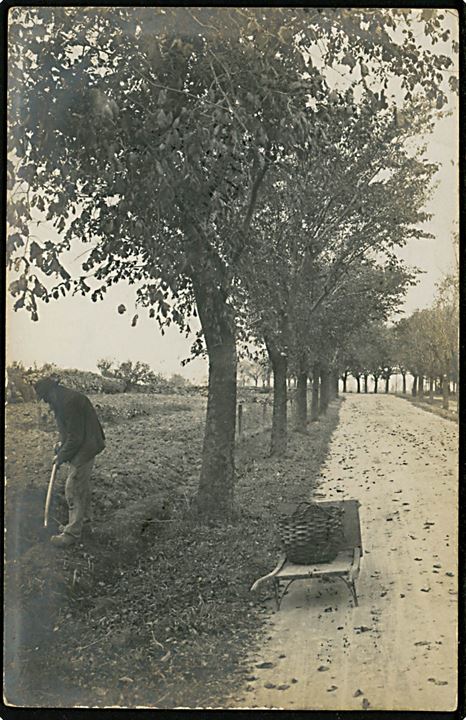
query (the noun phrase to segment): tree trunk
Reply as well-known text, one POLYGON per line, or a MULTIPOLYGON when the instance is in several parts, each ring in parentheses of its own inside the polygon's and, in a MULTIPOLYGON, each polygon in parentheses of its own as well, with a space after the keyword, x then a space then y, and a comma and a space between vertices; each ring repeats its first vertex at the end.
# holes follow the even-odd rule
POLYGON ((236 421, 236 344, 234 315, 230 307, 225 301, 224 294, 212 284, 197 280, 193 283, 199 317, 201 322, 209 358, 208 396, 200 479, 195 501, 195 505, 199 514, 206 517, 229 516, 233 510, 235 425, 236 421))
POLYGON ((286 452, 287 444, 287 381, 286 377, 287 371, 287 358, 279 352, 273 352, 273 357, 271 357, 274 381, 273 400, 272 432, 271 439, 271 455, 282 455, 286 452))
POLYGON ((339 396, 339 376, 338 372, 335 372, 334 375, 334 382, 335 394, 335 398, 338 398, 339 396))
POLYGON ((364 376, 364 393, 368 394, 368 377, 369 377, 367 373, 365 373, 364 376))
POLYGON ((336 391, 334 379, 334 375, 333 371, 329 370, 329 389, 328 393, 329 397, 329 401, 333 401, 336 397, 336 391))
POLYGON ((307 426, 307 372, 300 370, 297 377, 296 401, 295 420, 295 429, 299 432, 306 432, 307 426))
POLYGON ((442 385, 443 390, 442 395, 442 405, 443 409, 448 410, 449 408, 449 380, 448 375, 444 375, 442 385))
POLYGON ((242 421, 243 413, 243 405, 241 401, 239 404, 238 402, 237 413, 237 431, 238 437, 241 437, 242 433, 243 425, 242 421))
POLYGON ((431 377, 429 379, 429 403, 432 404, 433 404, 434 400, 434 379, 435 378, 431 377))
POLYGON ((327 410, 329 403, 329 371, 327 366, 323 365, 320 370, 320 391, 319 414, 325 414, 327 410))
POLYGON ((373 374, 374 382, 374 393, 377 394, 378 390, 378 376, 374 376, 373 374))
POLYGON ((315 364, 313 367, 312 378, 312 388, 311 411, 311 421, 313 422, 318 421, 319 415, 319 388, 320 372, 319 365, 315 364))
POLYGON ((402 373, 402 391, 403 395, 406 395, 407 391, 406 386, 406 372, 402 373))
POLYGON ((359 393, 361 392, 360 381, 360 375, 355 376, 355 377, 357 384, 357 393, 359 393))
POLYGON ((385 378, 385 393, 388 394, 389 392, 390 375, 385 378))
POLYGON ((343 389, 343 393, 346 393, 347 391, 347 383, 348 373, 346 370, 346 372, 342 374, 343 389))
POLYGON ((334 370, 331 370, 329 380, 329 394, 330 400, 334 400, 338 397, 339 391, 338 385, 339 377, 338 372, 334 370))
POLYGON ((424 378, 421 374, 418 378, 418 395, 420 399, 423 399, 424 395, 424 378))
POLYGON ((417 395, 418 380, 418 376, 414 374, 413 377, 413 383, 411 393, 413 397, 416 397, 417 395))

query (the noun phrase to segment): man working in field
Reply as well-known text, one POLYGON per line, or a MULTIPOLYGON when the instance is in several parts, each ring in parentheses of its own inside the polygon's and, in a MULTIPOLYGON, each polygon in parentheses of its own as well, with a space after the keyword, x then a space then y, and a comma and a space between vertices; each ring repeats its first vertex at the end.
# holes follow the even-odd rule
POLYGON ((64 463, 69 463, 69 471, 65 486, 65 496, 69 510, 69 520, 61 534, 52 536, 51 541, 56 547, 64 548, 72 545, 80 539, 84 521, 89 518, 91 494, 90 487, 90 480, 95 458, 105 447, 105 436, 95 410, 89 399, 83 394, 60 385, 58 381, 52 378, 43 378, 34 385, 38 399, 45 401, 53 410, 60 434, 61 444, 57 446, 55 461, 58 467, 64 463))

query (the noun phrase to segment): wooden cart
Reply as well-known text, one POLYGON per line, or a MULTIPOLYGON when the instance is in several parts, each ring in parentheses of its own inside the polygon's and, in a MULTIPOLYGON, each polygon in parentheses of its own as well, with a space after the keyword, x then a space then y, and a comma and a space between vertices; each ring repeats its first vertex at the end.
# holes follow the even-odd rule
POLYGON ((332 562, 309 565, 296 564, 289 561, 284 553, 274 570, 255 581, 250 590, 255 591, 261 584, 269 579, 273 580, 277 610, 280 609, 281 602, 289 587, 295 580, 304 580, 316 578, 339 579, 345 582, 352 595, 354 605, 358 606, 358 600, 355 583, 359 574, 361 561, 363 553, 359 514, 359 500, 345 500, 341 501, 327 501, 319 502, 320 506, 330 508, 337 507, 343 510, 343 535, 338 554, 332 562))

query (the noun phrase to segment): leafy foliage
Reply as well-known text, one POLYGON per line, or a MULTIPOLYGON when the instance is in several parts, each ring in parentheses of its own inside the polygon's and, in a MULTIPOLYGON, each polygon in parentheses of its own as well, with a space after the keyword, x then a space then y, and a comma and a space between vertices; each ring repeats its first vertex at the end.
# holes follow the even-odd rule
MULTIPOLYGON (((245 233, 266 170, 287 153, 305 155, 327 142, 331 147, 341 124, 335 117, 359 116, 351 88, 344 94, 331 89, 325 72, 312 60, 318 50, 325 68, 346 66, 351 85, 363 87, 372 105, 395 117, 385 94, 390 76, 400 77, 408 103, 419 87, 430 104, 442 106, 447 100, 437 76, 452 64, 450 58, 419 47, 412 28, 415 15, 402 10, 268 9, 192 8, 38 8, 13 11, 10 41, 10 146, 9 179, 11 191, 18 180, 28 187, 28 201, 20 192, 10 206, 9 258, 23 271, 12 291, 18 297, 16 307, 26 307, 37 318, 37 299, 47 301, 71 290, 102 299, 108 286, 118 281, 143 282, 139 290, 140 303, 150 306, 162 325, 174 320, 184 327, 194 308, 190 285, 193 274, 206 274, 229 292, 231 276, 246 240, 245 233), (54 223, 64 240, 42 244, 29 237, 32 207, 54 223), (81 275, 72 277, 60 257, 76 238, 92 244, 81 275), (407 43, 395 43, 391 33, 400 27, 407 43), (49 277, 59 278, 52 290, 44 281, 49 277)), ((422 14, 421 27, 434 43, 449 32, 442 30, 442 14, 422 14)), ((399 130, 412 124, 412 114, 403 111, 403 122, 394 118, 399 130)), ((315 214, 325 210, 318 197, 308 198, 315 214)), ((334 167, 328 156, 327 173, 334 167)))

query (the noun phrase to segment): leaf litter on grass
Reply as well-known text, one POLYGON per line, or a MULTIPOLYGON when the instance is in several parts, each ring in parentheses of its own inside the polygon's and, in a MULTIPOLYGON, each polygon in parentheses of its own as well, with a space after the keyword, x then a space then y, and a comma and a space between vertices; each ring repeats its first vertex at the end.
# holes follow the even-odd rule
MULTIPOLYGON (((37 652, 24 647, 24 696, 61 707, 66 686, 66 705, 85 704, 148 705, 165 707, 186 706, 197 707, 221 703, 248 673, 244 660, 264 620, 263 606, 268 590, 251 595, 249 589, 253 581, 275 564, 279 550, 273 528, 273 515, 279 503, 308 497, 325 456, 339 414, 336 408, 305 436, 291 435, 287 457, 277 460, 266 456, 263 433, 242 441, 237 453, 237 518, 228 525, 201 525, 185 516, 190 496, 195 488, 200 459, 205 398, 171 399, 190 407, 170 412, 171 438, 159 433, 161 423, 156 408, 107 424, 108 448, 97 461, 93 490, 95 533, 83 544, 54 557, 57 564, 57 583, 63 579, 66 588, 57 608, 50 613, 51 627, 58 628, 48 636, 37 652), (35 668, 37 680, 33 688, 31 667, 35 668), (99 695, 96 689, 108 688, 99 695), (122 679, 115 688, 115 678, 122 679)), ((53 437, 41 438, 41 444, 26 426, 19 437, 24 454, 12 469, 13 481, 20 488, 29 477, 31 460, 42 474, 53 437), (43 450, 35 454, 29 451, 31 440, 43 450)), ((45 563, 45 576, 53 596, 54 581, 45 563)), ((113 407, 136 400, 113 396, 113 407)), ((63 486, 56 487, 64 513, 63 486)), ((25 591, 20 581, 14 588, 19 596, 25 591)), ((38 549, 36 560, 44 555, 38 549)))

